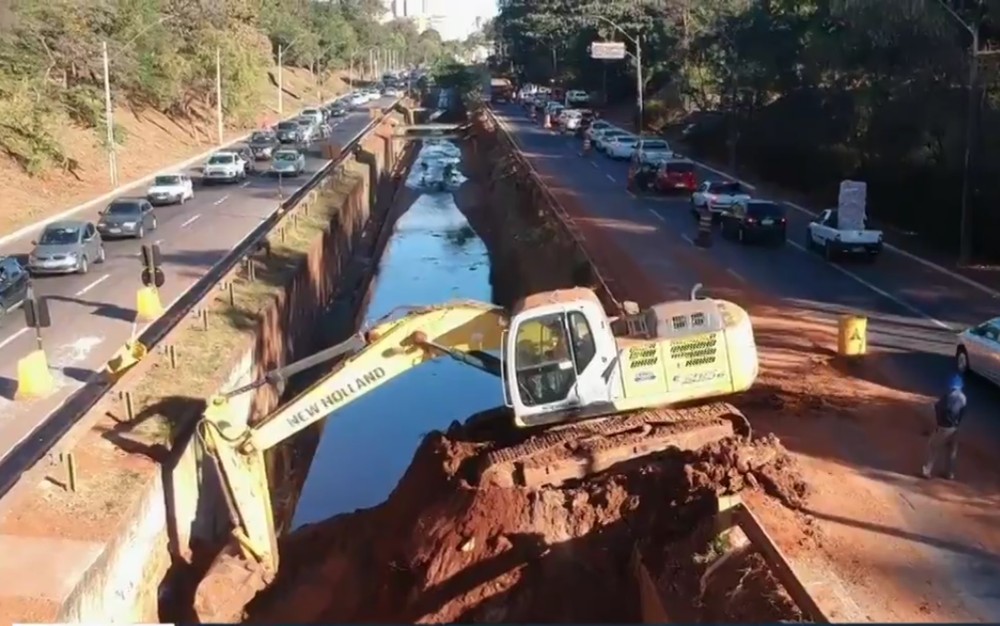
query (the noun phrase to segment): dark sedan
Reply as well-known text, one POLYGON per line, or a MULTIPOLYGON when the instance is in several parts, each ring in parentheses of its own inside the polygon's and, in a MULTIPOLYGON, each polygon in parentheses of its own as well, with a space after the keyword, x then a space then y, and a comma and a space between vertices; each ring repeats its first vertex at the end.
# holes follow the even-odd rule
POLYGON ((723 236, 736 239, 741 243, 764 241, 780 245, 785 243, 787 223, 785 209, 780 205, 771 201, 750 199, 738 201, 728 212, 722 215, 722 232, 723 236))
POLYGON ((299 125, 291 121, 287 121, 277 124, 276 134, 281 144, 298 143, 302 141, 302 131, 299 125))
POLYGON ((0 324, 5 314, 16 309, 23 303, 26 296, 29 282, 29 274, 14 257, 6 256, 0 256, 0 324))
POLYGON ((260 131, 252 134, 248 145, 254 159, 257 160, 266 160, 271 158, 275 150, 280 146, 280 142, 276 133, 267 131, 260 131))
POLYGON ((147 230, 156 230, 157 222, 152 206, 148 201, 140 199, 118 199, 109 204, 105 210, 101 212, 97 227, 98 232, 106 239, 124 237, 143 238, 147 230))

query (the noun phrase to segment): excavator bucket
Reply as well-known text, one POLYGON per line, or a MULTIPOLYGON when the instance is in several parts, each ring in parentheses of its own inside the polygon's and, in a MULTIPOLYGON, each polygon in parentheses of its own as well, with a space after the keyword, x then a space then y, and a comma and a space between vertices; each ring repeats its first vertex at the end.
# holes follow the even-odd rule
POLYGON ((692 408, 647 410, 602 418, 551 429, 516 443, 489 451, 479 458, 477 473, 479 484, 501 487, 535 487, 545 485, 557 486, 571 480, 578 480, 621 464, 671 449, 693 450, 735 435, 750 437, 750 423, 740 411, 728 403, 713 403, 692 408))

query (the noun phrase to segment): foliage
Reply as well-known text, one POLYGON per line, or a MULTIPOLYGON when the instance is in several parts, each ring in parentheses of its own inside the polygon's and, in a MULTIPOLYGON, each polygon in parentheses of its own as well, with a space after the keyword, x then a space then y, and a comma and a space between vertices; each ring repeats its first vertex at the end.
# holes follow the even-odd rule
MULTIPOLYGON (((380 0, 341 0, 332 3, 303 0, 22 0, 12 3, 0 1, 0 149, 31 174, 53 166, 72 167, 59 141, 59 129, 71 121, 94 129, 101 141, 106 136, 102 49, 106 41, 109 60, 110 91, 115 102, 151 108, 177 116, 193 116, 214 105, 217 51, 220 58, 224 110, 229 121, 252 117, 263 89, 271 89, 267 77, 281 48, 283 64, 322 72, 350 67, 356 71, 369 63, 369 49, 380 48, 383 67, 391 49, 397 59, 410 63, 430 63, 447 52, 436 32, 417 33, 411 23, 380 24, 378 18, 383 11, 380 0)), ((125 140, 120 129, 115 129, 117 141, 125 140)))
MULTIPOLYGON (((713 111, 734 123, 705 125, 694 148, 754 168, 770 179, 832 201, 838 182, 848 176, 869 182, 870 211, 878 218, 933 238, 941 245, 953 247, 957 241, 967 116, 970 32, 967 26, 979 26, 981 49, 993 50, 1000 42, 997 18, 1000 0, 747 0, 525 0, 500 0, 499 14, 492 26, 505 57, 499 61, 514 68, 522 80, 543 83, 551 80, 608 93, 613 102, 635 98, 635 62, 605 62, 590 60, 587 46, 592 40, 625 40, 630 53, 636 48, 629 38, 641 38, 645 95, 677 94, 674 109, 713 111), (595 16, 603 16, 619 24, 628 37, 595 16)), ((997 56, 980 56, 980 131, 973 147, 973 194, 978 252, 1000 254, 1000 170, 1000 87, 997 56)))

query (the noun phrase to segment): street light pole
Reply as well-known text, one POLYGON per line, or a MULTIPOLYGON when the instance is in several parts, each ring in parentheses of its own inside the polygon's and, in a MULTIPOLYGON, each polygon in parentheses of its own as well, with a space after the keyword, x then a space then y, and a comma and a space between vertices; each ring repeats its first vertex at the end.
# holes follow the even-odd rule
POLYGON ((223 97, 222 90, 221 65, 221 48, 217 46, 216 55, 216 104, 217 122, 218 142, 221 147, 224 143, 223 97))
POLYGON ((634 44, 636 49, 634 56, 636 61, 637 83, 637 120, 638 124, 637 131, 640 135, 643 131, 644 113, 643 76, 641 34, 634 37, 629 34, 625 29, 615 22, 606 17, 599 15, 591 16, 596 19, 601 20, 613 27, 634 44))
POLYGON ((277 70, 278 105, 278 110, 279 116, 283 116, 283 74, 282 70, 283 62, 283 52, 284 46, 280 43, 278 47, 277 70))
POLYGON ((110 180, 113 188, 118 188, 118 177, 116 147, 114 132, 113 112, 109 77, 110 75, 110 66, 107 43, 105 40, 102 44, 103 66, 103 75, 105 98, 105 109, 109 165, 110 180))

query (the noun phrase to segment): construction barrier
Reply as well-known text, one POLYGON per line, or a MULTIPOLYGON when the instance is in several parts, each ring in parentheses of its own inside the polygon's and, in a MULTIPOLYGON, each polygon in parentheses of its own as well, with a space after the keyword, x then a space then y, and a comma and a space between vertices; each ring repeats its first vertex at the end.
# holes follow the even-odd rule
POLYGON ((837 351, 839 356, 855 357, 864 355, 867 351, 867 317, 856 315, 847 314, 840 316, 838 322, 838 346, 837 351))
POLYGON ((150 322, 153 321, 163 314, 164 310, 157 291, 156 287, 144 287, 137 290, 136 303, 136 321, 150 322))
POLYGON ((106 364, 105 369, 105 373, 111 380, 116 381, 130 369, 144 358, 148 352, 147 348, 142 342, 133 339, 125 343, 106 364))
POLYGON ((695 243, 700 247, 707 248, 712 246, 712 218, 711 211, 706 207, 699 212, 698 219, 698 229, 695 243))
POLYGON ((47 397, 55 390, 54 380, 48 366, 46 353, 41 349, 37 349, 17 361, 17 384, 16 399, 21 400, 38 399, 47 397))

